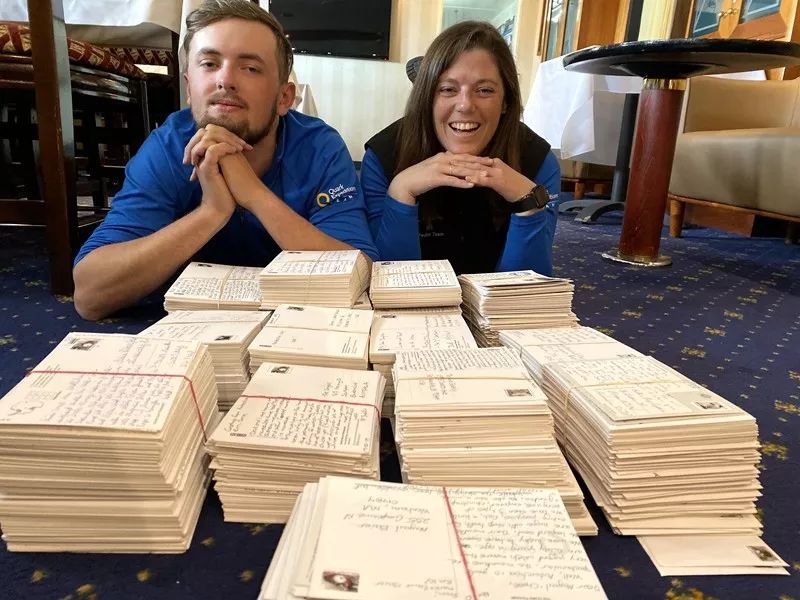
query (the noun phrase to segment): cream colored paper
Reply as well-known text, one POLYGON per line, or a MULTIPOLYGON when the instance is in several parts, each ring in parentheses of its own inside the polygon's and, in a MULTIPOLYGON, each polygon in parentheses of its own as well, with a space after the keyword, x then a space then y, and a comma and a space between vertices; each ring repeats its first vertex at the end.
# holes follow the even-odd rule
POLYGON ((369 450, 378 420, 383 383, 382 376, 376 372, 264 363, 255 374, 242 396, 223 419, 211 438, 214 443, 234 442, 238 445, 265 445, 292 448, 310 448, 363 453, 369 450))
POLYGON ((350 357, 354 358, 363 357, 366 363, 368 340, 366 335, 335 331, 327 331, 304 329, 288 329, 272 327, 265 327, 256 337, 250 347, 250 351, 265 349, 271 352, 279 352, 283 354, 343 357, 350 357))
POLYGON ((350 332, 369 334, 374 311, 363 309, 333 308, 317 306, 282 304, 277 307, 264 327, 270 327, 350 332))
POLYGON ((703 535, 687 535, 685 536, 639 536, 639 541, 658 569, 661 576, 680 575, 752 574, 789 575, 785 568, 789 565, 758 537, 754 536, 703 535))
POLYGON ((312 275, 331 275, 351 272, 355 269, 359 251, 354 249, 347 251, 283 251, 277 256, 261 271, 261 275, 288 274, 295 275, 299 274, 312 275))
POLYGON ((309 597, 329 599, 364 598, 387 600, 426 599, 475 597, 496 600, 518 597, 581 600, 605 596, 557 493, 553 490, 485 489, 450 489, 330 479, 321 531, 312 569, 309 597), (385 548, 392 548, 393 561, 379 560, 385 548))
POLYGON ((171 404, 180 386, 186 382, 183 376, 198 353, 198 342, 159 340, 112 334, 71 333, 24 379, 7 394, 0 403, 0 424, 10 424, 91 427, 153 431, 163 427, 171 404))

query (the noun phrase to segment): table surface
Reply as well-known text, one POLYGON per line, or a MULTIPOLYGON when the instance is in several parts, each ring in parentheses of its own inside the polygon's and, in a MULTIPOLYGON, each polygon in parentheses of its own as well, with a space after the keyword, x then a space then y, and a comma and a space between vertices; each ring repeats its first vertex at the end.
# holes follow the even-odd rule
POLYGON ((789 42, 735 39, 672 39, 661 40, 634 41, 604 46, 594 46, 568 54, 564 58, 564 66, 566 70, 601 75, 634 75, 642 77, 679 79, 703 75, 742 72, 790 66, 800 63, 800 44, 789 42))

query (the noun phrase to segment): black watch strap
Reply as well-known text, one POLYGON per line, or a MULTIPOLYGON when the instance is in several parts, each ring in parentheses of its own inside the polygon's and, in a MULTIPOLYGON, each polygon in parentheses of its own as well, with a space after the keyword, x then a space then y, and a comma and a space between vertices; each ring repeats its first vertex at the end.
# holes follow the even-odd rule
POLYGON ((545 207, 549 201, 549 194, 546 188, 542 185, 538 184, 534 184, 533 188, 519 199, 511 204, 511 211, 514 213, 524 212, 535 209, 541 209, 545 207))

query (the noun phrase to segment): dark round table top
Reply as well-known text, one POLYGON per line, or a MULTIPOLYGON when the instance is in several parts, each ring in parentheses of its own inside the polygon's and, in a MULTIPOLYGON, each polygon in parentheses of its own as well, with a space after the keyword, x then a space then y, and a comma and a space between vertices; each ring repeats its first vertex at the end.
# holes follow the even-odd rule
POLYGON ((611 45, 590 47, 565 55, 562 62, 566 70, 602 75, 632 75, 647 78, 679 79, 702 75, 740 72, 790 66, 800 64, 800 44, 789 42, 737 39, 669 39, 625 42, 611 45))

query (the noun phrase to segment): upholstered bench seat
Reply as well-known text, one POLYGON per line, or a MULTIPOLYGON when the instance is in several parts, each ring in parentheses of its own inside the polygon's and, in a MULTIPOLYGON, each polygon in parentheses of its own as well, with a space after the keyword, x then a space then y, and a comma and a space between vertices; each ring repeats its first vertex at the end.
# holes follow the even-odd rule
POLYGON ((677 144, 670 187, 670 192, 674 195, 711 201, 728 205, 800 217, 800 168, 797 161, 800 156, 800 129, 791 127, 775 127, 713 131, 696 131, 680 135, 677 144))
POLYGON ((689 83, 682 132, 678 135, 669 189, 671 236, 680 237, 685 216, 692 222, 747 235, 754 233, 757 217, 785 221, 787 240, 796 240, 800 218, 800 168, 797 163, 800 152, 800 80, 740 80, 712 77, 695 77, 689 83))
MULTIPOLYGON (((146 79, 146 74, 141 70, 125 55, 124 51, 121 53, 83 41, 68 38, 67 43, 69 59, 72 64, 81 65, 133 78, 146 79)), ((4 22, 0 22, 0 54, 30 57, 32 52, 29 26, 23 24, 4 22)))

